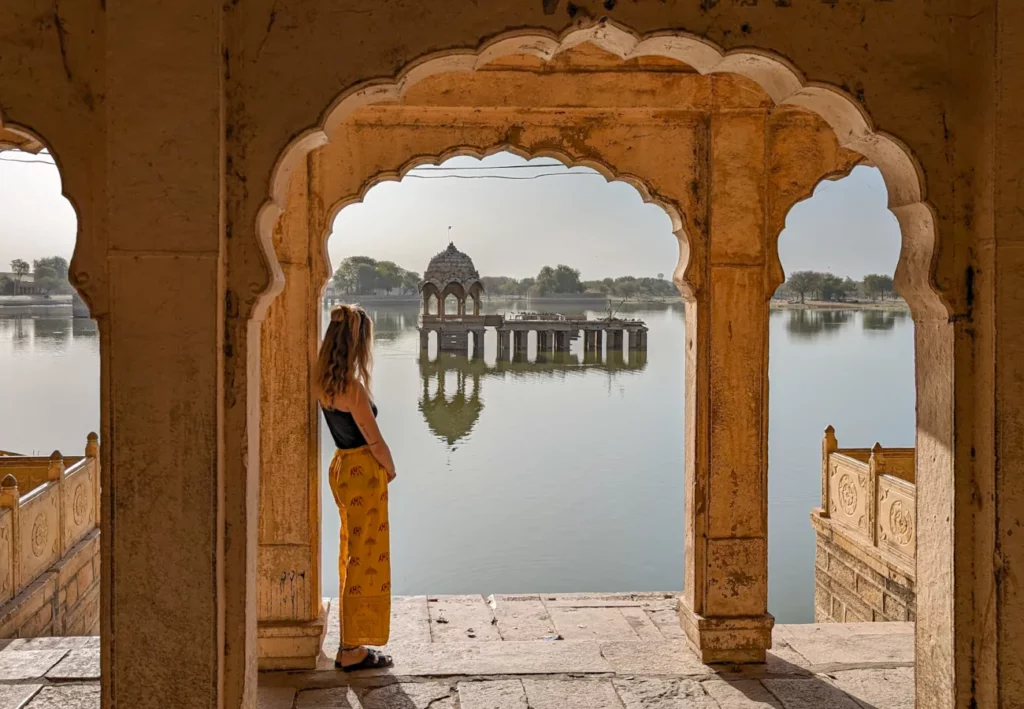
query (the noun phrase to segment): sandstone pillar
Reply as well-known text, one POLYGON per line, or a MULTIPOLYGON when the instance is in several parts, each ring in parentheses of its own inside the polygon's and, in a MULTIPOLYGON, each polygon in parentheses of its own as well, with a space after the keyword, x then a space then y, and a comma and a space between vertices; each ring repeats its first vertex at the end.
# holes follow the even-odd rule
POLYGON ((105 17, 105 77, 102 113, 106 120, 105 166, 96 177, 97 189, 105 191, 105 232, 109 280, 88 286, 109 293, 109 311, 100 318, 105 431, 111 433, 102 473, 102 685, 104 706, 146 709, 176 704, 194 709, 235 709, 255 705, 254 533, 257 461, 228 460, 225 432, 241 401, 226 396, 226 353, 231 349, 226 325, 237 307, 236 295, 226 289, 224 74, 223 4, 212 0, 142 1, 107 5, 105 17), (167 41, 149 41, 144 33, 157 26, 167 41))
MULTIPOLYGON (((275 229, 275 250, 285 278, 285 287, 269 307, 261 329, 259 553, 257 597, 259 669, 314 669, 324 628, 320 581, 320 461, 319 412, 312 389, 313 371, 320 340, 321 319, 320 292, 329 268, 319 260, 322 249, 313 246, 321 237, 321 212, 313 207, 318 183, 318 158, 314 152, 294 173, 289 188, 288 207, 275 229)), ((329 596, 338 596, 338 589, 328 589, 329 596)))
POLYGON ((768 250, 766 211, 765 121, 762 113, 713 115, 706 144, 711 168, 705 184, 709 214, 709 258, 700 265, 702 288, 686 309, 686 565, 680 620, 688 640, 705 662, 763 662, 771 641, 772 617, 767 611, 767 386, 769 291, 766 254, 768 250))
POLYGON ((503 360, 508 359, 510 352, 510 347, 511 331, 499 329, 497 332, 498 342, 498 359, 503 360))

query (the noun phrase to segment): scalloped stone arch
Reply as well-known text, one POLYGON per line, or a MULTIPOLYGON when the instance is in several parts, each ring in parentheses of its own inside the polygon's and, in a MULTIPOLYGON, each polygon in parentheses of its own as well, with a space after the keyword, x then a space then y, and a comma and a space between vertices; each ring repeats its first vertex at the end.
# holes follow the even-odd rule
POLYGON ((58 171, 61 189, 61 195, 70 205, 75 215, 76 224, 75 247, 69 266, 69 280, 95 317, 99 308, 99 294, 95 291, 96 279, 82 267, 82 263, 93 260, 85 254, 93 247, 83 236, 82 210, 68 187, 65 167, 59 151, 55 149, 52 143, 35 131, 22 125, 6 121, 0 111, 0 153, 9 150, 18 150, 32 154, 38 154, 45 149, 53 159, 58 171), (20 141, 4 140, 2 136, 5 132, 23 140, 20 141))
POLYGON ((406 65, 394 78, 368 81, 343 92, 326 110, 319 124, 301 133, 284 149, 273 170, 269 197, 256 217, 259 240, 274 276, 261 298, 256 311, 261 314, 283 286, 282 276, 273 253, 272 230, 284 208, 288 181, 295 166, 312 150, 327 144, 335 130, 354 110, 367 105, 400 101, 408 88, 424 78, 441 73, 470 72, 506 56, 527 54, 546 60, 581 44, 590 43, 625 60, 648 56, 676 60, 692 67, 701 74, 734 73, 756 82, 777 104, 803 107, 825 120, 836 134, 840 146, 859 153, 881 170, 889 195, 889 207, 901 224, 902 249, 895 282, 916 316, 946 318, 951 311, 947 302, 940 296, 934 282, 937 232, 935 210, 926 201, 924 173, 908 147, 896 138, 875 128, 869 116, 851 95, 837 87, 810 81, 786 58, 758 49, 726 51, 708 40, 685 32, 658 32, 645 37, 607 19, 560 35, 542 30, 517 30, 487 41, 476 50, 453 50, 427 55, 406 65))
POLYGON ((650 190, 644 181, 635 175, 618 172, 612 165, 590 158, 579 158, 562 151, 553 149, 531 150, 506 142, 483 146, 463 145, 450 148, 435 155, 417 155, 406 160, 396 168, 379 171, 364 181, 357 193, 346 196, 328 206, 324 222, 326 226, 318 241, 321 247, 320 262, 325 268, 320 274, 323 287, 330 277, 327 243, 335 219, 345 207, 364 201, 370 190, 382 183, 400 181, 413 169, 426 165, 438 165, 452 158, 466 156, 481 159, 502 152, 508 152, 524 159, 551 158, 568 167, 586 167, 592 169, 603 177, 606 183, 621 182, 629 185, 637 192, 643 202, 661 208, 669 218, 681 251, 673 278, 684 295, 690 294, 685 277, 685 271, 689 261, 688 241, 682 213, 673 201, 659 196, 650 190))

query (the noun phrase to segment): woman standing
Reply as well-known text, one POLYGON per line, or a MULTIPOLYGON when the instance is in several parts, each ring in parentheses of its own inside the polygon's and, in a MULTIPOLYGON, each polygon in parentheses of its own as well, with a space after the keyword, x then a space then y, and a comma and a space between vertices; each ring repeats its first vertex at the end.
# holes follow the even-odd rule
POLYGON ((342 305, 334 307, 319 355, 316 371, 317 396, 337 449, 330 465, 330 485, 341 517, 340 534, 339 574, 341 591, 341 643, 334 665, 344 671, 388 667, 393 664, 391 657, 365 646, 386 644, 389 636, 391 590, 387 484, 395 478, 395 464, 376 422, 377 409, 370 393, 370 375, 372 363, 373 324, 365 311, 358 306, 342 305))

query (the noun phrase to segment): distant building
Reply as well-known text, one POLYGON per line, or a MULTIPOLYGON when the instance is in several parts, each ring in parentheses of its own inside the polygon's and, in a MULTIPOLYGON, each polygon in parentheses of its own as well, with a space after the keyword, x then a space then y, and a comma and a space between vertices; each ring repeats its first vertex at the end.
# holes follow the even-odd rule
POLYGON ((21 295, 33 295, 42 293, 41 288, 34 282, 34 277, 31 273, 18 277, 14 272, 0 272, 0 282, 6 279, 16 284, 16 294, 21 295))

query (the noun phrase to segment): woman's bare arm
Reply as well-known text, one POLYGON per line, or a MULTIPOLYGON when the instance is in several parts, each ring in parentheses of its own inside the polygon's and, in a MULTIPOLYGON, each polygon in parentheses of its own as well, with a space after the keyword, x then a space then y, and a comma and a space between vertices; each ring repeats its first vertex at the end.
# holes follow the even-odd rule
POLYGON ((354 386, 354 391, 340 397, 343 410, 346 407, 352 415, 374 457, 384 468, 388 475, 389 481, 395 478, 395 466, 390 450, 381 433, 371 407, 369 394, 363 385, 357 382, 354 386))

